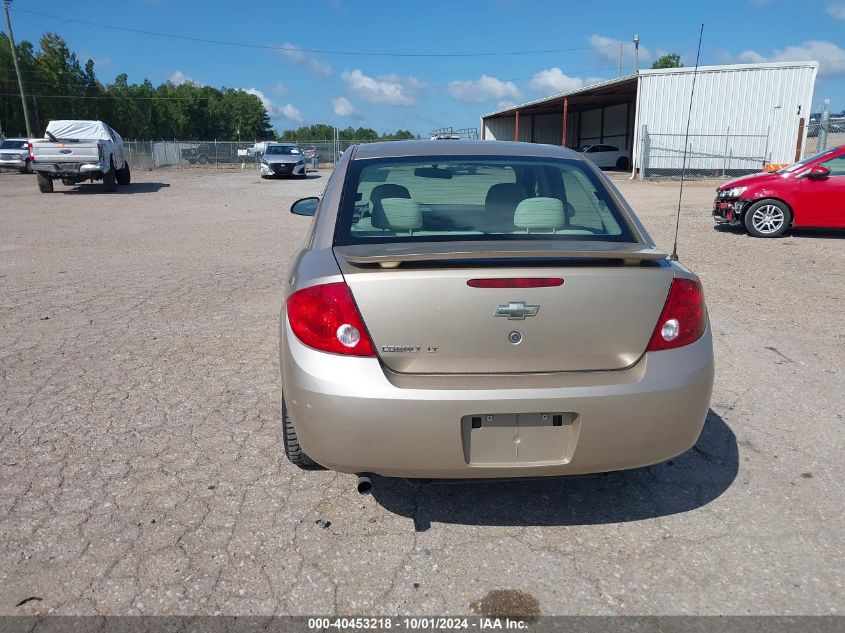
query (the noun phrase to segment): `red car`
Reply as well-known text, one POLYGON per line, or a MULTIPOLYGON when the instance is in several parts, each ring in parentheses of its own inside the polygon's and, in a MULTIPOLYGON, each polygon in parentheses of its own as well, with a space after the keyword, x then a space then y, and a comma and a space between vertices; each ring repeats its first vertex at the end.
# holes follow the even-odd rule
POLYGON ((778 237, 792 227, 808 227, 845 228, 845 144, 809 157, 777 172, 756 174, 732 180, 718 187, 713 212, 716 223, 745 227, 750 234, 756 237, 778 237))

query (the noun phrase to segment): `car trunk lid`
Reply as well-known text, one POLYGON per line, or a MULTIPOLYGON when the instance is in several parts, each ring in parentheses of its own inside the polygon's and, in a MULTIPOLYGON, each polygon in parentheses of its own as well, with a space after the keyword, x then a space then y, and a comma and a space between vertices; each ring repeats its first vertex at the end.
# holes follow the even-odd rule
POLYGON ((622 369, 634 363, 644 352, 664 304, 673 276, 673 270, 659 261, 666 255, 647 245, 600 242, 519 242, 465 243, 461 242, 335 246, 336 257, 382 362, 393 371, 403 373, 518 373, 622 369), (562 283, 529 288, 536 279, 562 279, 562 283))

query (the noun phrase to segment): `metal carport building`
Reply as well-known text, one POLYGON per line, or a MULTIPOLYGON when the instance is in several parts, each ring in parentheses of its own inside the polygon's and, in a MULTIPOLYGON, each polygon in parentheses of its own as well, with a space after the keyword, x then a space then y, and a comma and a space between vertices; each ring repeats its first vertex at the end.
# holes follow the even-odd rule
MULTIPOLYGON (((680 172, 685 146, 685 135, 693 78, 693 68, 643 69, 634 74, 595 84, 573 91, 510 107, 483 116, 481 122, 482 138, 489 140, 510 140, 561 145, 573 148, 594 144, 610 144, 629 150, 632 169, 642 177, 680 172)), ((766 163, 790 163, 800 158, 803 152, 818 61, 707 66, 698 68, 687 149, 687 167, 690 172, 705 174, 737 174, 760 171, 766 163)))

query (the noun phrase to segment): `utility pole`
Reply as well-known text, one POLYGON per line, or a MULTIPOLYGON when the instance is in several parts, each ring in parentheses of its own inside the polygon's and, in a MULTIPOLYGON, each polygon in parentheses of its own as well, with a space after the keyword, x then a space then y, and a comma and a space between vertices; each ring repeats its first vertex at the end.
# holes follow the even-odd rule
POLYGON ((638 65, 639 43, 640 39, 638 34, 634 34, 633 38, 634 50, 634 69, 635 73, 638 72, 638 65))
POLYGON ((17 54, 9 13, 9 6, 12 0, 4 0, 4 10, 6 23, 10 42, 12 50, 12 55, 20 92, 25 123, 28 139, 33 137, 24 90, 17 54))
POLYGON ((623 51, 623 43, 620 42, 620 48, 618 62, 617 77, 621 76, 622 67, 623 51))
POLYGON ((827 149, 828 132, 830 116, 829 107, 829 99, 825 98, 823 104, 823 110, 820 117, 818 134, 817 139, 817 153, 827 149))

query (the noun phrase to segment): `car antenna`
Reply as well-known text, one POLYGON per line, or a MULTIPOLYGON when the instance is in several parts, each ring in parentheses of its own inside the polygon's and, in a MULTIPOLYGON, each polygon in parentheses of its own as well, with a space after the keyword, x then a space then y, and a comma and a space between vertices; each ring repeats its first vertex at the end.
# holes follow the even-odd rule
POLYGON ((684 140, 684 147, 678 205, 677 209, 675 233, 672 253, 669 258, 672 261, 678 261, 677 244, 678 246, 678 234, 684 182, 686 173, 687 161, 688 142, 694 93, 699 62, 701 45, 703 34, 704 24, 701 23, 699 39, 691 91, 686 132, 684 140))

